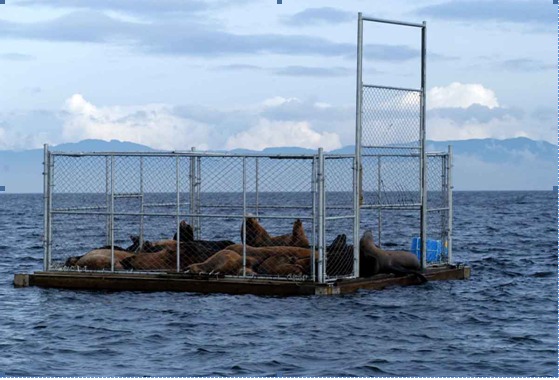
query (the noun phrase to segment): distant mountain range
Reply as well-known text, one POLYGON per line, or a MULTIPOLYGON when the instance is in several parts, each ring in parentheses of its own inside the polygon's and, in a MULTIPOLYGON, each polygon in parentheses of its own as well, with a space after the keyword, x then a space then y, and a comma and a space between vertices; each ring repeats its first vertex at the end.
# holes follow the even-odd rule
MULTIPOLYGON (((446 151, 449 145, 453 145, 454 159, 453 181, 455 190, 551 190, 557 182, 557 147, 547 142, 531 140, 527 138, 516 138, 507 140, 485 139, 478 139, 454 141, 427 141, 428 151, 446 151)), ((42 192, 43 149, 33 149, 22 151, 0 151, 0 186, 5 186, 8 193, 33 193, 42 192)), ((51 150, 70 152, 108 151, 113 152, 147 152, 156 150, 146 146, 130 142, 93 140, 86 140, 75 143, 67 143, 51 147, 51 150)), ((257 153, 278 154, 313 154, 316 150, 294 147, 281 147, 279 148, 269 148, 257 153)), ((328 153, 351 154, 354 150, 354 146, 347 146, 328 153)), ((256 151, 236 149, 229 153, 256 153, 256 151)))

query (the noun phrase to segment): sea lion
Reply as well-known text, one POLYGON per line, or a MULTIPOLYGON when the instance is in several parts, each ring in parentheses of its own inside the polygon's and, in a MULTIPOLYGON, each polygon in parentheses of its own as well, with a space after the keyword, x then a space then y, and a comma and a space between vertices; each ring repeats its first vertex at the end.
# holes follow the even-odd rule
MULTIPOLYGON (((111 245, 106 245, 95 249, 83 255, 79 256, 73 256, 68 258, 65 263, 65 267, 73 267, 77 266, 79 261, 87 255, 93 256, 93 252, 95 252, 95 256, 103 255, 107 255, 107 252, 101 254, 100 251, 108 251, 109 263, 108 270, 110 267, 110 253, 112 248, 111 245)), ((128 252, 132 253, 136 252, 139 248, 139 237, 131 235, 130 238, 133 244, 126 248, 124 248, 115 245, 114 248, 115 252, 128 252)), ((87 260, 91 260, 91 256, 89 259, 84 259, 81 263, 83 264, 87 260)), ((95 264, 89 268, 93 270, 93 266, 94 267, 100 266, 95 264)), ((108 268, 100 268, 102 269, 106 269, 108 268)))
POLYGON ((247 237, 245 241, 243 231, 243 227, 241 224, 241 241, 245 242, 246 244, 253 247, 278 246, 290 246, 308 248, 310 245, 305 233, 301 220, 297 219, 293 224, 292 233, 278 236, 271 236, 261 224, 253 217, 248 217, 246 220, 246 233, 247 237))
MULTIPOLYGON (((192 226, 191 226, 184 220, 182 220, 179 224, 180 241, 183 242, 193 241, 194 239, 194 232, 192 226)), ((177 233, 175 233, 173 237, 173 240, 177 241, 177 233)))
MULTIPOLYGON (((271 256, 282 255, 298 257, 297 259, 310 257, 311 250, 306 248, 282 246, 260 247, 253 247, 247 245, 245 249, 247 257, 251 257, 255 262, 254 266, 257 266, 271 256)), ((243 252, 243 244, 235 244, 227 247, 226 249, 234 251, 242 256, 243 252)))
MULTIPOLYGON (((135 255, 123 260, 122 264, 125 269, 146 270, 156 270, 171 271, 176 270, 177 252, 177 242, 173 240, 174 244, 159 244, 160 242, 153 243, 145 242, 143 250, 135 255)), ((206 260, 217 252, 235 243, 229 240, 217 241, 211 241, 193 240, 195 241, 179 242, 180 252, 180 270, 185 270, 189 265, 202 262, 206 260)))
MULTIPOLYGON (((66 265, 68 266, 84 268, 88 270, 106 270, 111 269, 111 262, 112 254, 110 249, 95 249, 78 258, 74 261, 70 260, 76 258, 71 258, 67 260, 66 265)), ((127 251, 114 249, 114 266, 115 270, 120 270, 124 269, 121 263, 122 260, 134 255, 133 253, 127 251)))
POLYGON ((371 231, 366 231, 363 235, 360 241, 360 277, 369 277, 381 273, 393 273, 398 275, 413 274, 417 276, 422 282, 427 282, 427 279, 419 272, 420 268, 420 263, 416 256, 410 252, 402 251, 388 251, 378 248, 374 243, 373 235, 371 231))
MULTIPOLYGON (((246 261, 246 275, 253 276, 258 274, 269 275, 303 275, 303 268, 295 263, 298 257, 296 254, 284 254, 275 252, 268 247, 263 250, 261 248, 247 247, 250 248, 247 252, 246 261)), ((239 245, 236 245, 224 250, 219 251, 202 263, 193 264, 187 267, 187 272, 192 273, 208 273, 231 274, 243 275, 243 269, 242 251, 237 249, 239 245)))
POLYGON ((288 255, 284 254, 280 254, 271 256, 259 264, 256 269, 257 273, 262 274, 274 275, 293 274, 302 274, 303 270, 301 266, 295 264, 298 259, 297 256, 288 255), (291 269, 297 273, 285 272, 290 270, 291 269))
POLYGON ((242 270, 243 261, 241 255, 233 251, 224 249, 216 253, 202 263, 192 264, 187 267, 187 272, 197 274, 203 273, 216 274, 238 274, 240 270, 242 270))
POLYGON ((328 276, 336 276, 349 275, 353 272, 354 250, 354 245, 347 245, 347 238, 345 234, 342 234, 337 236, 331 244, 327 248, 326 272, 328 276))

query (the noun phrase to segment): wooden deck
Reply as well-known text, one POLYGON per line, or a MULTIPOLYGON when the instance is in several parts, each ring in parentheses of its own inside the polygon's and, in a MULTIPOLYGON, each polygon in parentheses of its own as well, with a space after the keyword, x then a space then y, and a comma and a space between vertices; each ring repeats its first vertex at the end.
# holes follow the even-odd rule
MULTIPOLYGON (((175 273, 160 273, 146 274, 123 272, 116 273, 104 272, 74 272, 54 271, 50 272, 36 272, 32 274, 14 274, 14 287, 34 286, 46 288, 122 291, 166 291, 208 293, 249 294, 282 296, 305 295, 331 295, 351 293, 361 289, 370 289, 379 290, 387 287, 416 285, 420 283, 416 276, 411 275, 400 277, 396 277, 392 275, 379 275, 369 278, 345 279, 326 284, 316 284, 312 282, 298 282, 294 279, 286 280, 247 278, 248 279, 202 276, 197 276, 175 273)), ((450 265, 430 268, 423 273, 429 281, 453 280, 466 279, 470 277, 470 267, 450 265)))

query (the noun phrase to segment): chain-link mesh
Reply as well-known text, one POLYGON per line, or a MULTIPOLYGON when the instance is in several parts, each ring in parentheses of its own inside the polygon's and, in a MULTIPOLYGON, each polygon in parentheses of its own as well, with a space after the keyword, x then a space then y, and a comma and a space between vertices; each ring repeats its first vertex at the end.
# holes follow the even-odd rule
POLYGON ((355 217, 354 206, 354 157, 349 157, 330 155, 326 155, 324 167, 325 189, 325 228, 326 250, 326 278, 350 277, 354 275, 354 221, 355 217))
POLYGON ((439 247, 433 246, 427 246, 428 256, 428 262, 434 264, 442 262, 448 262, 448 249, 450 229, 449 223, 450 213, 449 187, 448 154, 444 153, 440 154, 430 154, 427 158, 427 230, 427 238, 440 243, 440 252, 435 252, 439 247))
POLYGON ((421 92, 372 86, 363 86, 362 120, 362 136, 361 144, 365 147, 382 147, 385 154, 403 147, 412 148, 418 148, 420 144, 420 98, 421 92))
POLYGON ((363 203, 368 206, 404 207, 409 206, 416 206, 420 204, 421 197, 420 166, 420 159, 419 155, 413 154, 383 154, 375 150, 369 149, 362 156, 362 175, 363 203))
MULTIPOLYGON (((364 206, 361 210, 361 230, 372 230, 377 244, 386 249, 417 251, 418 240, 421 233, 420 215, 421 205, 420 156, 411 150, 407 154, 380 153, 381 149, 366 149, 362 156, 363 178, 363 194, 364 206)), ((438 249, 433 245, 440 244, 440 253, 428 255, 428 265, 447 261, 447 252, 449 236, 449 220, 450 216, 448 178, 448 153, 433 153, 427 155, 426 169, 427 201, 427 227, 428 251, 438 249)))
MULTIPOLYGON (((51 154, 50 187, 49 257, 51 269, 112 270, 187 272, 195 275, 207 273, 237 276, 262 276, 278 278, 323 279, 354 276, 356 234, 354 230, 354 157, 337 155, 284 157, 210 155, 196 154, 141 155, 137 154, 73 155, 51 154)), ((361 229, 374 229, 379 245, 401 249, 409 246, 410 239, 419 235, 420 184, 418 154, 374 153, 363 154, 361 229)), ((447 156, 431 155, 428 162, 428 238, 446 242, 449 231, 447 156)))
POLYGON ((134 154, 69 155, 53 153, 49 192, 51 196, 50 251, 50 269, 160 271, 199 274, 207 273, 240 276, 294 277, 307 280, 316 274, 313 262, 317 261, 317 156, 283 157, 213 155, 209 154, 170 154, 166 155, 134 154))
MULTIPOLYGON (((363 89, 361 139, 362 182, 361 193, 363 208, 361 212, 361 228, 372 229, 376 238, 377 244, 388 249, 408 250, 417 253, 421 234, 421 211, 423 190, 421 180, 421 91, 364 85, 363 89)), ((438 249, 436 256, 428 255, 428 264, 445 262, 449 236, 449 221, 450 217, 447 158, 447 154, 429 154, 426 161, 426 191, 427 197, 426 214, 428 249, 438 249)))

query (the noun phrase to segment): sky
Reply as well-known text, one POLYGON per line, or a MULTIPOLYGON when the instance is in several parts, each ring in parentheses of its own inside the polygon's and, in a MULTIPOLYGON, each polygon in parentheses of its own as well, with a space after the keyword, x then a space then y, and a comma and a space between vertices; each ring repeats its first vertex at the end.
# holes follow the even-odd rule
MULTIPOLYGON (((556 143, 556 68, 557 6, 550 0, 420 0, 416 1, 392 0, 284 0, 280 6, 275 0, 8 0, 0 9, 0 150, 18 150, 89 139, 132 141, 160 149, 260 149, 277 146, 297 146, 330 150, 353 144, 355 123, 356 53, 357 12, 373 17, 427 23, 427 138, 437 140, 526 137, 556 143)), ((364 83, 419 88, 420 29, 367 23, 364 32, 364 83)))

